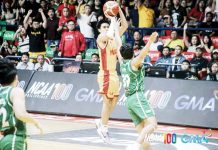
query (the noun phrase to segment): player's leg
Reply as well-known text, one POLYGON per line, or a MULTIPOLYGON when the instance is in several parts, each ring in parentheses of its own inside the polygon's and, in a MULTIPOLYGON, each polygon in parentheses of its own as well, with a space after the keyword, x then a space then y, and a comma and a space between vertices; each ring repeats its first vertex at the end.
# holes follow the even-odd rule
POLYGON ((111 144, 109 135, 108 130, 108 122, 110 115, 111 111, 112 99, 110 99, 105 95, 103 95, 103 103, 101 115, 101 119, 96 119, 95 121, 97 129, 97 131, 99 135, 104 142, 108 144, 111 144))
POLYGON ((140 133, 137 139, 135 144, 131 146, 131 145, 127 148, 131 149, 131 148, 136 150, 139 149, 140 149, 140 145, 142 145, 143 149, 150 149, 150 145, 149 143, 145 141, 146 136, 147 136, 154 131, 157 125, 156 120, 154 116, 155 115, 153 110, 148 102, 144 97, 143 92, 137 92, 129 98, 128 103, 128 107, 132 108, 131 109, 131 111, 129 111, 130 114, 138 132, 140 133))
POLYGON ((136 141, 138 141, 136 142, 142 144, 143 149, 146 150, 150 150, 151 148, 149 141, 146 141, 146 137, 147 139, 148 137, 151 133, 153 133, 157 126, 157 122, 155 117, 151 117, 147 119, 144 119, 143 122, 143 126, 136 127, 138 132, 139 132, 139 136, 136 141))
POLYGON ((153 132, 156 128, 157 126, 157 122, 155 116, 154 110, 153 109, 150 105, 149 103, 145 98, 143 92, 137 92, 136 94, 137 98, 137 102, 135 106, 135 112, 142 121, 143 119, 144 125, 144 127, 141 132, 138 138, 137 137, 137 142, 139 143, 143 143, 145 136, 147 136, 153 132))
POLYGON ((101 121, 102 125, 106 125, 104 126, 108 125, 109 118, 111 113, 112 105, 112 103, 113 99, 109 99, 106 95, 103 95, 103 103, 101 115, 101 121))

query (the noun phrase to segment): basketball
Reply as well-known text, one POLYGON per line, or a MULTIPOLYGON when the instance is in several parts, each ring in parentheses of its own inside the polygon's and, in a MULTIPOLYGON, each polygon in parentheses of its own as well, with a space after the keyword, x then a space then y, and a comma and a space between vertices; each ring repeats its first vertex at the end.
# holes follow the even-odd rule
POLYGON ((109 1, 105 3, 103 7, 103 9, 104 13, 108 14, 108 15, 113 17, 117 15, 119 12, 119 6, 117 2, 115 1, 109 1))

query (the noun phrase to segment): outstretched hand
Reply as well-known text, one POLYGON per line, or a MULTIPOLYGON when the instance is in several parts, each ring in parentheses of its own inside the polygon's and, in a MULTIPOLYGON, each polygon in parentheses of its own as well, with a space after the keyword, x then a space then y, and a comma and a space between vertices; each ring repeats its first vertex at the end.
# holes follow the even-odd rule
POLYGON ((43 134, 44 134, 43 128, 42 127, 40 123, 39 125, 38 121, 35 125, 40 131, 41 136, 43 134))
POLYGON ((152 42, 153 43, 157 38, 158 37, 158 33, 157 32, 153 32, 150 37, 149 39, 151 43, 152 42))

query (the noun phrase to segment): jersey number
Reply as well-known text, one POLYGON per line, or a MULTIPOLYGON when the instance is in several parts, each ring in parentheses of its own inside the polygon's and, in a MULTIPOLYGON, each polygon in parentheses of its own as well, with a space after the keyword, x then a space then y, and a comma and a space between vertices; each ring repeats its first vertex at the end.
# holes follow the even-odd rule
POLYGON ((0 120, 3 128, 5 126, 7 115, 6 109, 3 107, 1 108, 0 109, 0 120))
POLYGON ((127 75, 122 75, 123 83, 124 88, 128 88, 130 83, 130 77, 127 75))

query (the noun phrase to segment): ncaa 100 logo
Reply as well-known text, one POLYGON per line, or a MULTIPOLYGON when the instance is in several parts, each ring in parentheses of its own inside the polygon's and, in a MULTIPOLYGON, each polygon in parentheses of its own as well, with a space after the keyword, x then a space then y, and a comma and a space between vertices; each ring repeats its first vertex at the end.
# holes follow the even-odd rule
POLYGON ((27 97, 43 99, 61 100, 63 100, 63 101, 68 99, 73 88, 73 84, 69 84, 55 83, 37 82, 34 82, 31 87, 27 90, 26 95, 27 97))

